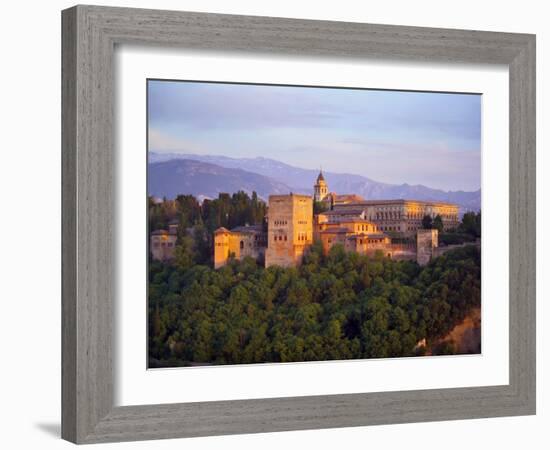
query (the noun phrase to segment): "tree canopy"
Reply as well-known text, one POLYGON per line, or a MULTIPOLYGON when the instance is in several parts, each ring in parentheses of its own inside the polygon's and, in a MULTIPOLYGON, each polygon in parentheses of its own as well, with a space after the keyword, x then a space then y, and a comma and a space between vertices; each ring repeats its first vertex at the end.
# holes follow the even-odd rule
MULTIPOLYGON (((445 245, 450 245, 463 244, 468 242, 472 242, 481 237, 481 213, 479 210, 477 213, 470 211, 464 214, 461 221, 456 229, 445 231, 439 229, 439 243, 445 245)), ((434 223, 435 225, 435 218, 434 223)))
POLYGON ((431 216, 429 215, 424 215, 422 219, 422 228, 427 229, 432 229, 433 221, 431 216))
MULTIPOLYGON (((221 193, 217 199, 200 201, 190 195, 180 195, 176 199, 159 202, 149 199, 150 229, 165 228, 175 219, 179 223, 174 262, 168 263, 149 260, 148 327, 149 362, 151 367, 199 364, 225 364, 398 357, 420 355, 426 352, 448 353, 457 350, 450 344, 441 345, 439 340, 464 319, 472 308, 480 308, 480 249, 471 246, 451 251, 422 267, 411 261, 393 261, 380 253, 373 257, 345 251, 341 245, 334 245, 327 256, 317 241, 305 255, 301 266, 290 268, 272 267, 265 269, 252 259, 234 260, 218 270, 212 269, 213 231, 220 226, 228 228, 246 224, 265 224, 266 204, 253 193, 238 192, 232 195, 221 193), (428 348, 416 346, 425 338, 428 348)), ((457 231, 445 235, 479 237, 481 229, 481 214, 466 213, 457 231)), ((428 225, 438 227, 437 217, 428 225)))
POLYGON ((338 244, 325 256, 320 245, 316 243, 298 268, 271 267, 266 270, 250 258, 233 262, 217 270, 204 265, 167 264, 151 262, 149 274, 149 353, 151 366, 177 366, 208 363, 219 364, 301 361, 412 356, 424 352, 415 348, 417 342, 427 338, 428 345, 447 333, 466 316, 471 308, 480 306, 480 254, 476 246, 466 247, 443 255, 422 268, 410 261, 393 261, 380 254, 373 258, 346 252, 338 244))
POLYGON ((461 223, 458 228, 458 231, 469 234, 475 238, 481 237, 481 212, 476 213, 472 212, 466 212, 463 216, 461 223))

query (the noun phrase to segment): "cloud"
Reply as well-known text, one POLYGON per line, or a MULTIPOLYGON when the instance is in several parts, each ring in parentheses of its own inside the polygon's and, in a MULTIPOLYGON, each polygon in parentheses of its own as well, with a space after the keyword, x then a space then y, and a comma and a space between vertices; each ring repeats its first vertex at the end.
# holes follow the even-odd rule
POLYGON ((304 168, 317 168, 320 164, 335 171, 364 175, 380 181, 394 183, 425 184, 444 189, 479 189, 481 172, 481 99, 480 95, 294 87, 213 83, 150 81, 148 87, 149 148, 156 151, 222 155, 233 157, 266 157, 304 168))
POLYGON ((259 129, 295 126, 300 127, 312 127, 327 126, 330 122, 338 119, 340 115, 337 110, 329 108, 313 95, 302 88, 297 91, 287 87, 225 84, 170 82, 157 82, 151 82, 148 89, 149 119, 152 124, 172 125, 177 125, 186 129, 259 129))
POLYGON ((207 152, 207 149, 195 142, 164 133, 157 129, 149 127, 148 134, 148 147, 150 151, 163 152, 197 153, 198 154, 207 152))

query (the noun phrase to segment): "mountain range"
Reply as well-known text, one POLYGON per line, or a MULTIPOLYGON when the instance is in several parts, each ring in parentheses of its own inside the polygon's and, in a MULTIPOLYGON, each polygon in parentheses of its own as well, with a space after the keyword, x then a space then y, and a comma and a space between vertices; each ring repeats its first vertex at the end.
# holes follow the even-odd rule
MULTIPOLYGON (((201 200, 205 198, 216 198, 220 192, 232 193, 241 190, 250 193, 255 190, 262 199, 267 199, 270 194, 285 194, 290 192, 310 194, 319 171, 299 168, 271 159, 261 157, 253 158, 233 158, 217 155, 205 155, 149 152, 148 165, 148 195, 171 198, 182 193, 192 194, 201 200)), ((469 210, 478 211, 481 207, 481 190, 471 191, 447 191, 431 188, 423 185, 395 184, 382 183, 360 175, 323 172, 330 191, 342 194, 357 194, 366 199, 412 199, 430 201, 443 201, 459 204, 462 213, 469 210)))
POLYGON ((262 175, 240 169, 228 168, 213 164, 189 159, 176 159, 155 163, 149 163, 148 172, 148 191, 151 196, 173 198, 180 194, 192 194, 201 201, 206 198, 217 198, 220 193, 233 193, 239 191, 244 191, 250 194, 255 190, 262 199, 267 199, 270 194, 286 194, 293 190, 290 187, 278 181, 262 175))

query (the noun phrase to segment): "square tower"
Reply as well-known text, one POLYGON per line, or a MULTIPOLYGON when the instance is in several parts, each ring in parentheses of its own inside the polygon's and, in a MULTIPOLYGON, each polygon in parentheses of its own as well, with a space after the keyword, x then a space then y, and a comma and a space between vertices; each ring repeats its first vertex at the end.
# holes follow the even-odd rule
POLYGON ((434 248, 438 247, 438 229, 418 229, 417 232, 417 263, 422 266, 427 265, 432 258, 434 254, 434 248))
POLYGON ((268 239, 265 260, 265 266, 279 265, 284 267, 295 266, 299 264, 305 251, 313 244, 313 201, 311 197, 306 195, 288 194, 290 195, 273 195, 269 197, 268 220, 268 239))

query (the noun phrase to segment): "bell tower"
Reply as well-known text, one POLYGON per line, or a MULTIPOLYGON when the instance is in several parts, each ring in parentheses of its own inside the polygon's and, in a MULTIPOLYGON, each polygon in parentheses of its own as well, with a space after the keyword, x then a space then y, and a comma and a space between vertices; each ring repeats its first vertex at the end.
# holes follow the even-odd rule
POLYGON ((325 180, 321 170, 318 176, 314 185, 314 201, 317 202, 323 201, 327 196, 328 194, 328 186, 325 180))

